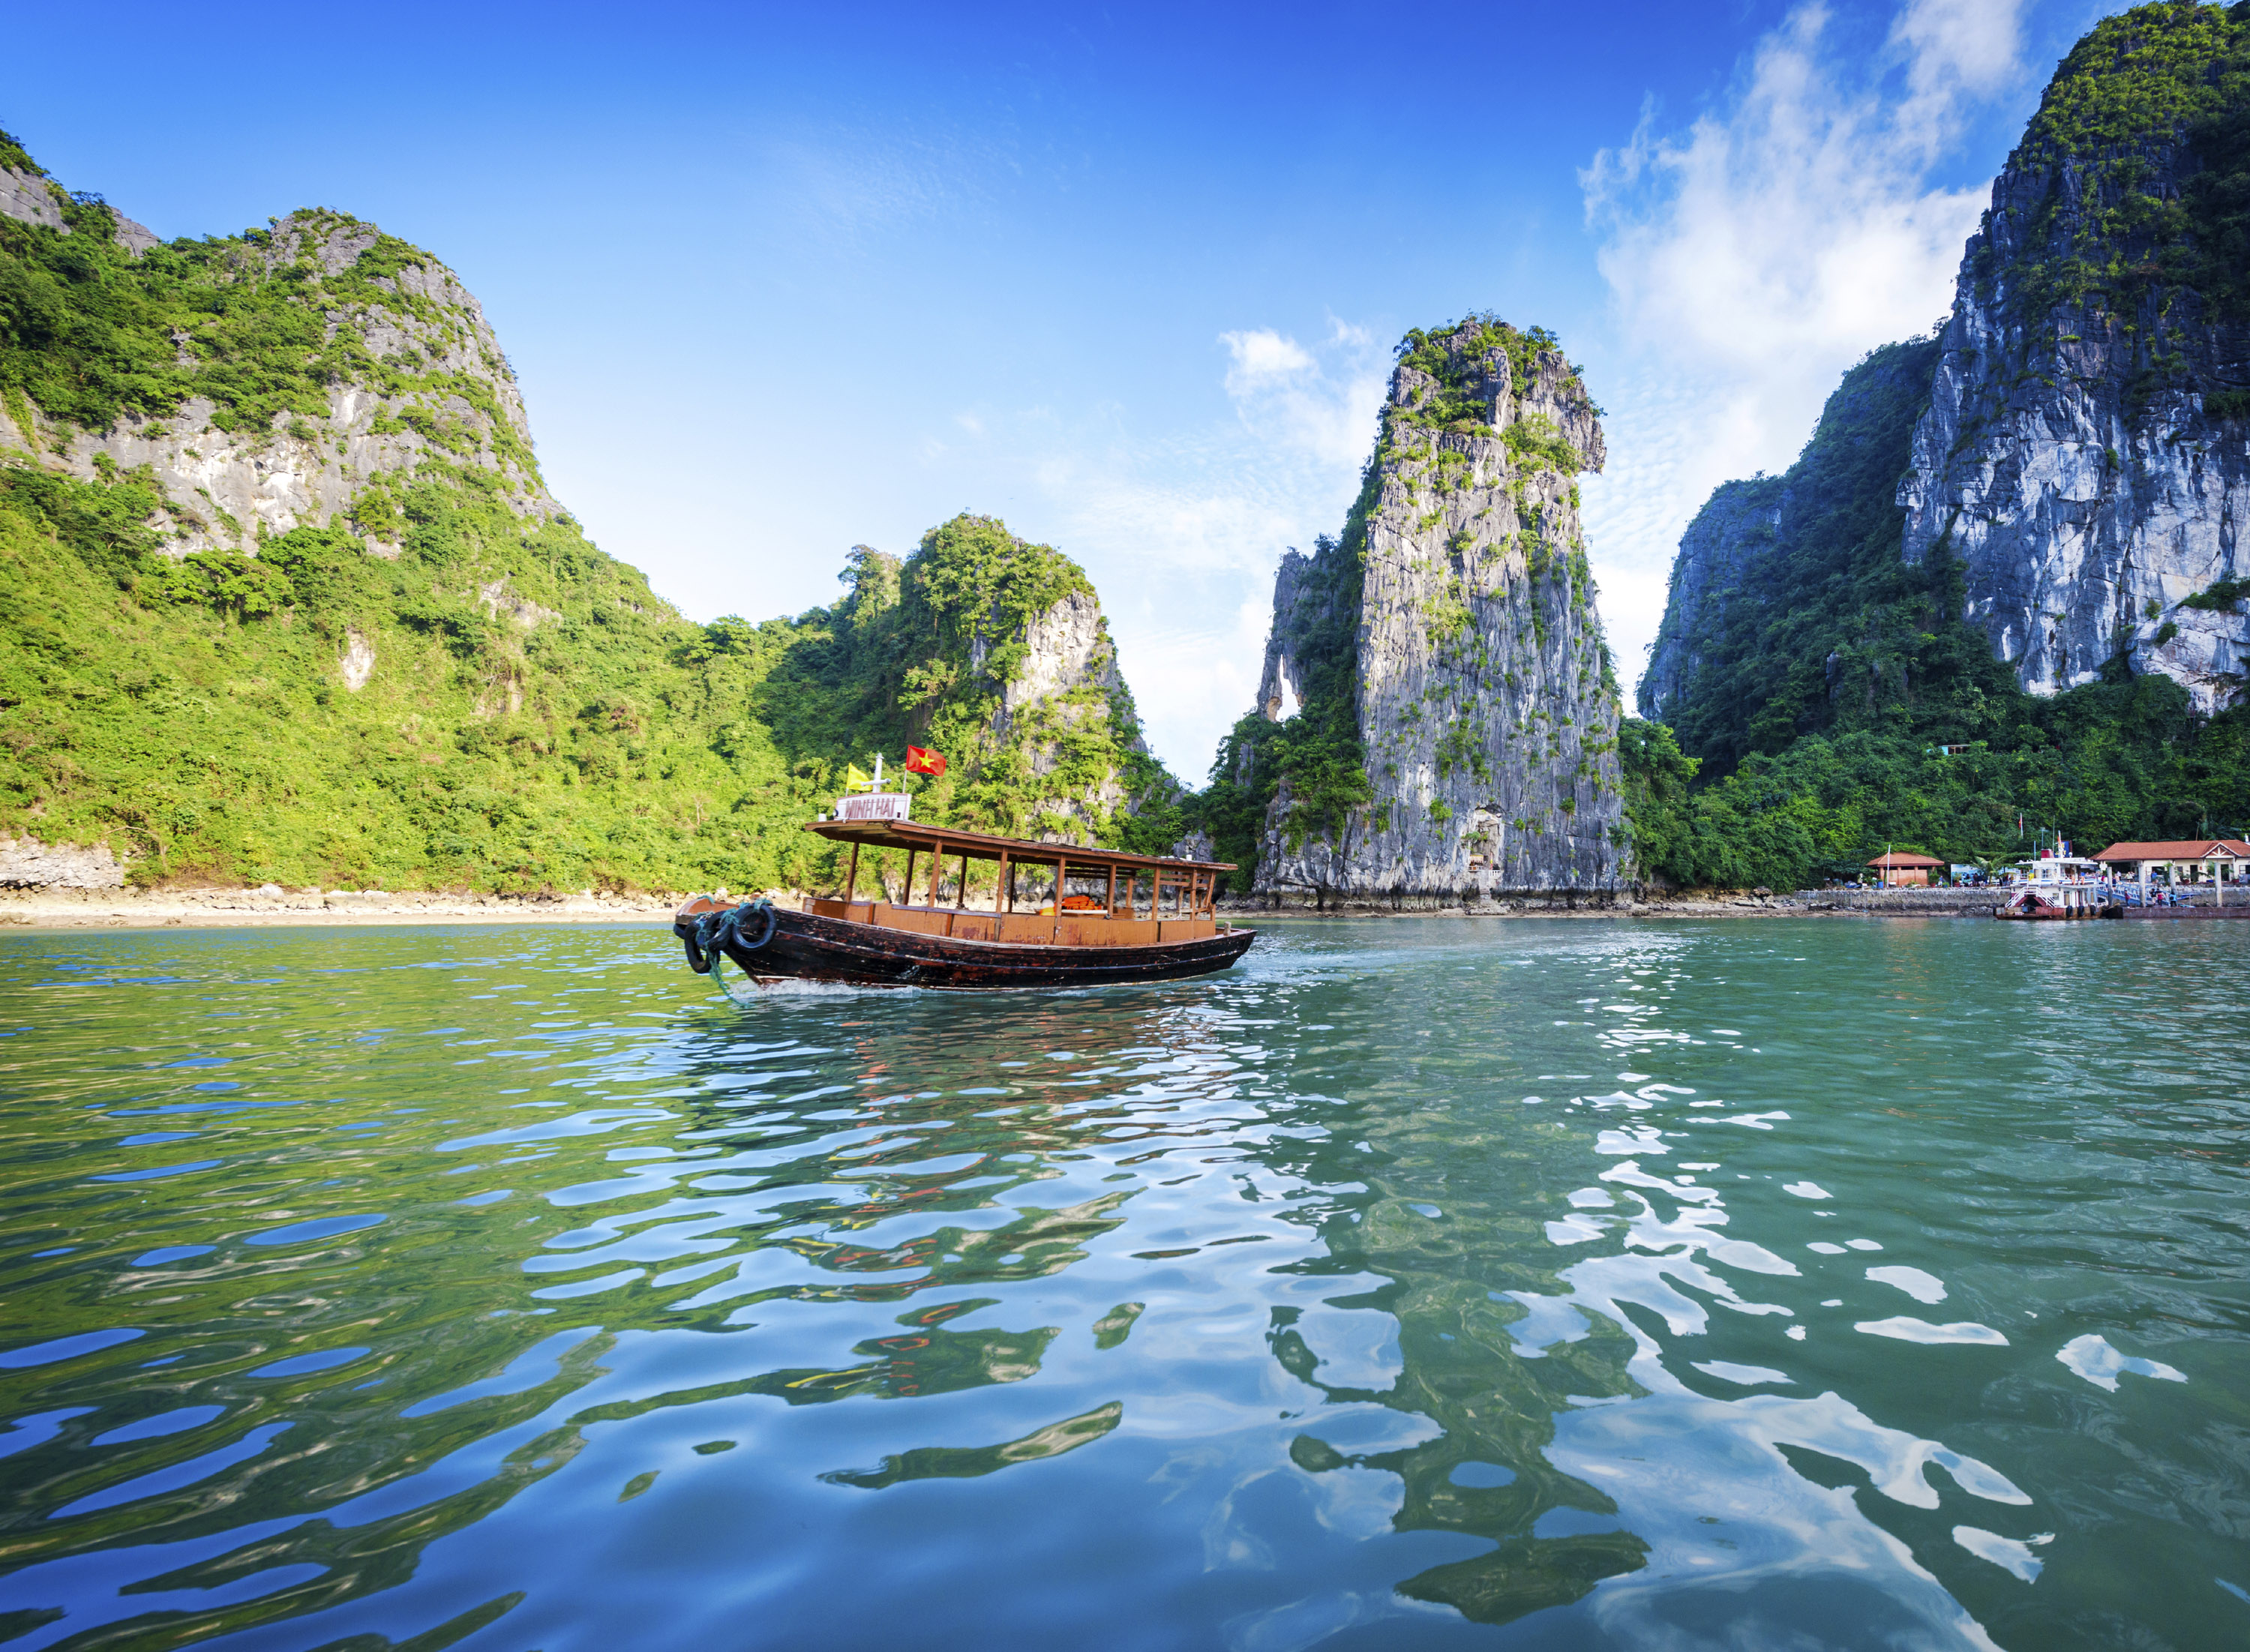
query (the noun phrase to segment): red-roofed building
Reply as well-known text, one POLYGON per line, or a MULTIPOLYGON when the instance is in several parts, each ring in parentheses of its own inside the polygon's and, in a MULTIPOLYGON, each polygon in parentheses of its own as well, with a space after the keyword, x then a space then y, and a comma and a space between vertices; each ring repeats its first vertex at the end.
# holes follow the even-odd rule
POLYGON ((2147 884, 2155 874, 2170 885, 2201 882, 2233 883, 2250 880, 2250 843, 2240 840, 2197 840, 2122 842, 2112 844, 2092 858, 2109 867, 2115 875, 2147 884))
POLYGON ((1894 850, 1868 862, 1867 866, 1877 872, 1880 882, 1886 886, 1929 886, 1931 872, 1946 865, 1944 861, 1932 857, 1894 850))

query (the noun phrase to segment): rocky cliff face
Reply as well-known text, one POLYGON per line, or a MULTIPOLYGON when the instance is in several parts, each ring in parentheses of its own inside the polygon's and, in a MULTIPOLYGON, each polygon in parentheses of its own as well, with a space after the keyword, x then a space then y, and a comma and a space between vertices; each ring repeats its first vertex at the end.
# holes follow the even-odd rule
POLYGON ((0 891, 38 890, 73 890, 93 891, 121 888, 125 883, 125 870, 105 843, 94 846, 49 845, 35 838, 0 835, 0 891))
POLYGON ((87 209, 36 171, 0 167, 0 214, 67 236, 83 232, 91 211, 114 226, 114 239, 140 260, 176 258, 180 287, 217 294, 205 323, 175 325, 168 369, 152 391, 93 427, 41 408, 36 392, 0 402, 0 445, 33 451, 47 464, 87 481, 148 467, 165 503, 153 521, 174 556, 217 548, 254 555, 260 542, 299 526, 347 526, 377 555, 397 556, 404 525, 400 492, 427 465, 482 472, 518 516, 550 517, 561 513, 540 478, 517 382, 475 298, 436 258, 342 213, 300 211, 230 244, 181 242, 177 252, 108 207, 87 209), (246 299, 282 318, 281 338, 261 341, 267 349, 300 350, 318 362, 285 407, 241 406, 231 395, 244 377, 224 320, 246 299))
MULTIPOLYGON (((1113 818, 1163 806, 1181 789, 1161 767, 1145 744, 1098 599, 1090 589, 1072 591, 1013 627, 996 615, 994 630, 1001 643, 1017 643, 1021 651, 1008 650, 1013 674, 998 683, 998 700, 977 738, 977 749, 1001 758, 1018 753, 1032 786, 1023 825, 1044 840, 1087 842, 1101 836, 1113 818)), ((972 669, 983 670, 996 650, 981 633, 972 646, 972 669)))
POLYGON ((769 712, 785 747, 814 750, 839 743, 833 720, 839 712, 868 753, 911 742, 941 750, 949 761, 946 776, 918 786, 917 816, 1052 841, 1169 843, 1178 787, 1148 751, 1096 594, 1080 568, 1054 547, 1025 542, 996 519, 963 514, 932 530, 906 559, 856 546, 845 575, 853 592, 825 618, 832 639, 818 657, 818 704, 776 701, 769 712))
POLYGON ((1673 569, 1666 613, 1637 694, 1642 716, 1671 724, 1689 752, 1729 768, 1754 749, 1776 754, 1800 734, 1851 719, 1871 682, 1897 683, 1907 671, 1889 631, 1898 625, 1882 609, 1900 564, 1900 514, 1895 497, 1917 421, 1926 407, 1936 348, 1927 339, 1874 350, 1844 376, 1796 462, 1782 475, 1729 482, 1717 488, 1685 532, 1673 569))
POLYGON ((1282 561, 1258 709, 1276 730, 1280 778, 1266 811, 1257 888, 1447 900, 1507 891, 1612 891, 1626 874, 1615 748, 1618 702, 1596 610, 1578 511, 1577 472, 1603 465, 1603 434, 1585 389, 1549 336, 1477 318, 1436 334, 1410 334, 1395 371, 1363 491, 1342 539, 1282 561), (1308 760, 1316 742, 1292 730, 1333 716, 1347 694, 1351 741, 1308 760), (1315 785, 1349 802, 1324 819, 1308 805, 1315 785), (1318 771, 1344 760, 1357 766, 1342 781, 1318 771), (1349 668, 1323 672, 1322 657, 1349 668))
POLYGON ((1730 607, 1738 602, 1759 602, 1768 595, 1745 576, 1779 540, 1784 514, 1798 497, 1783 478, 1763 477, 1721 484, 1684 532, 1671 574, 1666 611, 1637 692, 1637 706, 1643 717, 1657 720, 1677 714, 1710 656, 1723 644, 1730 607))
POLYGON ((2250 576, 2250 322, 2241 207, 2250 167, 2250 31, 2244 8, 2157 5, 2105 20, 2063 63, 2026 136, 1995 183, 1991 207, 1964 257, 1928 410, 1915 434, 1911 470, 1899 487, 1908 561, 1950 555, 1967 574, 1966 614, 2027 692, 2043 696, 2095 680, 2113 658, 2180 681, 2206 712, 2233 702, 2242 691, 2250 629, 2232 588, 2250 576))

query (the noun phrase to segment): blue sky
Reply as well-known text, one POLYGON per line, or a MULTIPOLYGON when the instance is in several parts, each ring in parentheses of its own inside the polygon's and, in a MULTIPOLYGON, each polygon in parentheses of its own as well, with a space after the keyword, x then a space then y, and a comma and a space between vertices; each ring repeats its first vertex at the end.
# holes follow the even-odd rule
POLYGON ((1628 683, 1654 630, 1678 531, 1718 480, 1787 465, 1840 371, 1871 346, 1925 328, 1946 309, 1961 242, 2055 60, 2106 6, 2091 0, 1934 0, 1806 4, 1704 4, 582 7, 47 7, 10 20, 11 75, 0 116, 52 172, 168 236, 231 231, 305 204, 347 210, 437 252, 478 293, 521 377, 549 485, 600 541, 693 616, 768 617, 830 602, 852 543, 906 554, 928 527, 968 507, 1072 554, 1094 576, 1158 754, 1192 781, 1253 695, 1277 558, 1338 525, 1373 435, 1373 411, 1400 331, 1483 308, 1556 331, 1606 410, 1611 466, 1584 489, 1603 613, 1628 683))

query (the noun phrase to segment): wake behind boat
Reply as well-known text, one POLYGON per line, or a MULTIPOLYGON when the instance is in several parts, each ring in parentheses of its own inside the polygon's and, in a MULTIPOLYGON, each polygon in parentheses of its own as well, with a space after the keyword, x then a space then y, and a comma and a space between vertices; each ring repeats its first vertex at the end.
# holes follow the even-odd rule
POLYGON ((1256 933, 1218 921, 1213 908, 1218 880, 1234 865, 994 836, 894 818, 819 819, 804 829, 852 848, 842 898, 809 898, 796 910, 760 899, 731 905, 710 895, 697 895, 678 909, 673 926, 693 969, 707 974, 722 956, 762 985, 789 978, 871 985, 975 988, 1073 986, 1182 978, 1227 968, 1247 951, 1256 933), (862 848, 906 851, 905 902, 854 898, 862 848), (991 910, 967 905, 970 861, 997 863, 991 910), (1018 875, 1027 866, 1052 880, 1052 898, 1033 910, 1017 911, 1018 875), (916 864, 928 857, 926 904, 911 904, 916 864), (942 904, 949 869, 955 901, 942 904))

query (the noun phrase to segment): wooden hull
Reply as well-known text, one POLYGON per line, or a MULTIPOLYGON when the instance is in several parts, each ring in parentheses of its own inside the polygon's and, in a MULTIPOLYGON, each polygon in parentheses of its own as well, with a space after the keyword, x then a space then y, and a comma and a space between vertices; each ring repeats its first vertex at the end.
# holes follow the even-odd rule
POLYGON ((1992 915, 1997 919, 2012 921, 2071 921, 2102 919, 2115 919, 2129 915, 2126 908, 2116 903, 2068 907, 2035 899, 2027 902, 2022 901, 1996 908, 1992 915))
MULTIPOLYGON (((970 940, 773 908, 770 934, 763 917, 720 940, 718 951, 755 981, 805 980, 863 985, 977 989, 1074 987, 1191 977, 1230 967, 1248 950, 1256 932, 1235 928, 1194 939, 1123 946, 1076 946, 970 940)), ((692 949, 700 904, 675 917, 674 931, 692 949)))

